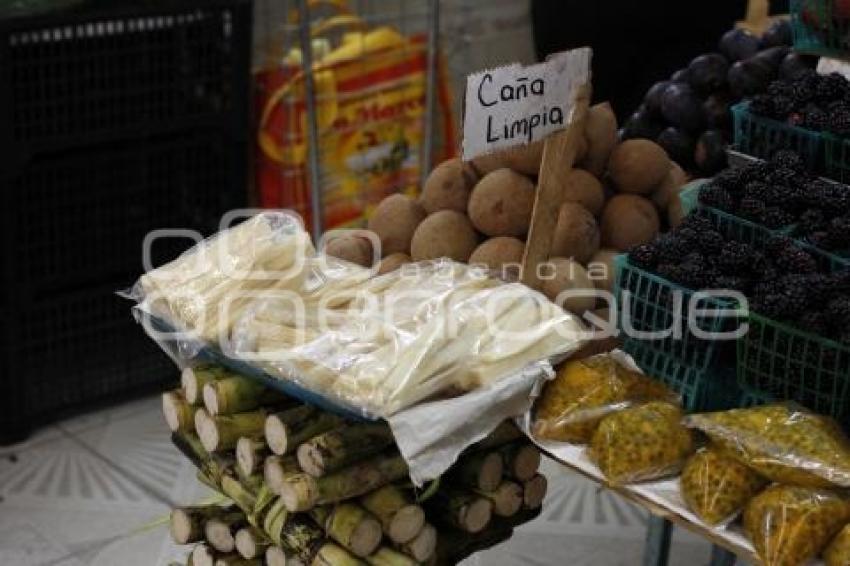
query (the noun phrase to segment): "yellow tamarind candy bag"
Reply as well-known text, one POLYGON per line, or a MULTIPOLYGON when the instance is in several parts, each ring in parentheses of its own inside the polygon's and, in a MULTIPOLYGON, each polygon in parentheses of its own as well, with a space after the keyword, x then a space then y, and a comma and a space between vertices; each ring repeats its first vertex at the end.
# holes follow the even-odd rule
POLYGON ((751 500, 744 511, 743 522, 745 532, 752 542, 764 566, 798 566, 817 556, 850 519, 850 503, 838 494, 828 490, 780 485, 773 485, 751 500))
POLYGON ((640 402, 663 400, 678 404, 678 396, 660 382, 625 367, 608 353, 564 363, 553 380, 546 384, 537 406, 535 415, 534 434, 540 438, 580 444, 589 443, 599 423, 604 417, 640 402))
POLYGON ((689 458, 684 467, 680 479, 682 496, 688 508, 701 519, 711 525, 722 524, 732 519, 743 509, 747 502, 766 486, 766 480, 744 465, 713 448, 709 447, 700 451, 689 458))
POLYGON ((835 536, 822 555, 826 566, 847 566, 850 562, 850 524, 848 524, 835 536))
POLYGON ((792 404, 775 404, 750 408, 691 415, 685 418, 686 426, 698 429, 705 433, 720 450, 769 479, 778 483, 817 488, 850 487, 850 442, 833 420, 810 412, 792 404))
POLYGON ((693 453, 694 445, 691 432, 681 424, 682 412, 681 407, 665 402, 650 402, 609 415, 602 420, 592 438, 589 455, 610 482, 615 485, 656 479, 678 473, 689 454, 693 453))

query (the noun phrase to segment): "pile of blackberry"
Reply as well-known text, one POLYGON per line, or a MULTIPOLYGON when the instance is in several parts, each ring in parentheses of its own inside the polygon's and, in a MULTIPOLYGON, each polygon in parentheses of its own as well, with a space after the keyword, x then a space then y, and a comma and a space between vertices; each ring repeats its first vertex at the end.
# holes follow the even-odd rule
POLYGON ((831 274, 826 272, 812 255, 798 246, 791 238, 779 236, 770 239, 762 250, 745 243, 726 239, 713 227, 712 222, 698 212, 691 214, 674 230, 657 238, 652 242, 635 247, 629 253, 630 263, 693 290, 722 289, 739 291, 749 299, 751 310, 770 318, 850 345, 850 270, 831 274))
POLYGON ((718 209, 752 221, 772 229, 777 229, 795 225, 794 237, 802 239, 824 250, 839 252, 850 249, 850 190, 846 186, 828 182, 809 175, 805 171, 801 158, 794 151, 784 150, 776 153, 770 161, 723 171, 700 189, 699 201, 702 205, 718 209))
POLYGON ((766 93, 756 95, 751 99, 750 110, 753 114, 785 122, 817 131, 827 131, 840 136, 850 136, 850 82, 840 74, 821 75, 810 69, 793 80, 775 80, 769 86, 766 93))

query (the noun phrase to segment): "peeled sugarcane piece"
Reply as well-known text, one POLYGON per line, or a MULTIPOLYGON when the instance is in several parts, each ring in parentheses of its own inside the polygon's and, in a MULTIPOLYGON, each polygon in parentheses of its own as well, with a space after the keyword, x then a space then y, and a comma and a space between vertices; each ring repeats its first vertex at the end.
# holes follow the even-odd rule
POLYGON ((319 548, 309 566, 362 566, 363 562, 350 554, 347 550, 333 543, 325 543, 319 548))
POLYGON ((397 453, 378 455, 372 459, 358 463, 334 473, 320 478, 315 478, 306 474, 301 474, 288 477, 281 487, 281 496, 290 512, 306 511, 320 504, 334 503, 360 496, 388 484, 408 476, 408 467, 404 459, 397 453))
POLYGON ((210 546, 217 551, 225 554, 235 552, 235 533, 244 526, 246 525, 246 519, 243 512, 237 510, 211 518, 207 520, 204 527, 205 537, 210 546))
POLYGON ((353 503, 342 503, 334 505, 314 507, 309 513, 312 519, 323 528, 328 536, 356 556, 363 557, 373 553, 379 547, 383 535, 380 522, 363 508, 353 503))
POLYGON ((300 444, 319 434, 326 432, 343 424, 343 419, 335 415, 319 411, 306 405, 302 405, 288 410, 277 412, 268 416, 264 428, 266 441, 273 453, 279 455, 284 455, 295 451, 300 444))
POLYGON ((262 463, 269 454, 269 449, 265 442, 261 439, 249 437, 242 437, 238 439, 236 446, 236 460, 240 471, 244 476, 249 477, 260 471, 262 463))
POLYGON ((484 491, 494 491, 502 481, 504 466, 503 457, 497 452, 490 452, 482 451, 472 453, 468 455, 462 455, 460 460, 450 474, 451 481, 463 486, 484 491))
POLYGON ((372 566, 416 566, 417 562, 412 558, 400 552, 385 546, 383 546, 375 553, 365 558, 366 562, 372 566))
POLYGON ((287 556, 283 549, 278 546, 270 546, 265 553, 265 558, 266 566, 286 566, 287 562, 287 556))
MULTIPOLYGON (((485 529, 492 519, 493 505, 489 499, 470 492, 452 489, 437 492, 428 502, 428 506, 434 510, 433 518, 448 526, 473 534, 478 533, 485 529)), ((429 517, 433 516, 429 512, 429 517)))
POLYGON ((215 566, 216 553, 208 544, 200 544, 195 546, 191 554, 191 559, 193 566, 215 566))
POLYGON ((234 512, 235 508, 225 508, 215 505, 191 506, 174 508, 170 515, 170 533, 175 543, 179 545, 184 545, 202 541, 204 537, 204 524, 210 519, 220 515, 234 512))
POLYGON ((324 433, 313 437, 300 445, 297 450, 298 461, 302 470, 311 476, 320 477, 382 451, 394 442, 392 434, 388 426, 384 424, 356 424, 328 431, 324 433))
POLYGON ((201 405, 203 402, 202 394, 203 388, 206 384, 216 380, 221 379, 233 374, 221 366, 209 365, 202 365, 195 367, 188 367, 183 369, 181 375, 181 384, 186 400, 192 405, 201 405))
POLYGON ((264 464, 264 476, 266 484, 272 492, 277 495, 281 495, 281 491, 285 482, 287 477, 303 473, 295 456, 281 456, 275 455, 266 457, 264 464))
POLYGON ((498 450, 503 459, 505 468, 505 474, 514 479, 523 482, 528 480, 535 476, 539 468, 541 460, 541 453, 536 447, 529 443, 525 442, 516 442, 503 446, 498 450))
POLYGON ((251 559, 258 558, 264 555, 267 549, 271 544, 269 538, 259 529, 252 526, 241 528, 236 534, 235 539, 235 547, 240 556, 246 559, 251 559))
POLYGON ((483 497, 487 498, 493 505, 493 514, 500 517, 512 517, 522 508, 524 494, 522 486, 512 481, 503 481, 495 490, 487 492, 483 491, 476 492, 483 497))
POLYGON ((267 414, 262 410, 236 414, 211 416, 204 409, 199 409, 196 413, 196 429, 205 449, 210 452, 224 451, 234 449, 239 438, 244 436, 253 437, 261 437, 267 414))
POLYGON ((398 549, 405 554, 411 557, 416 561, 421 563, 429 560, 435 554, 437 543, 437 532, 434 526, 426 524, 417 536, 405 544, 399 545, 398 549))
POLYGON ((194 409, 185 399, 181 391, 177 390, 168 392, 162 394, 162 408, 165 420, 169 428, 172 432, 180 431, 187 432, 194 432, 194 409))
POLYGON ((523 433, 510 421, 503 421, 489 435, 475 445, 475 449, 485 450, 486 449, 493 449, 523 437, 523 433))
POLYGON ((523 507, 526 509, 537 509, 541 506, 547 492, 548 486, 548 481, 545 475, 537 474, 523 483, 523 507))
POLYGON ((218 557, 214 563, 214 566, 262 566, 262 560, 257 558, 255 559, 246 559, 238 554, 229 554, 229 555, 218 557))
POLYGON ((204 406, 210 415, 227 415, 252 411, 264 405, 279 402, 284 399, 283 395, 267 387, 258 381, 243 376, 232 376, 205 384, 202 391, 204 406))
POLYGON ((410 541, 419 534, 425 524, 425 511, 418 505, 411 503, 403 490, 396 486, 391 484, 378 489, 361 497, 360 502, 363 507, 377 518, 381 523, 384 534, 394 543, 402 544, 410 541))

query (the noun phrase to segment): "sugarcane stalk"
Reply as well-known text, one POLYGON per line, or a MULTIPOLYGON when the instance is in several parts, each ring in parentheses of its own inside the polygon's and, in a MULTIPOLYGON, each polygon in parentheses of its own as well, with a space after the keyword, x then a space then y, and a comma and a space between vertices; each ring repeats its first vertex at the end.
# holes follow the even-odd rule
POLYGON ((277 455, 284 455, 295 451, 300 444, 317 435, 321 434, 344 424, 344 420, 336 415, 319 411, 306 405, 296 407, 269 415, 266 421, 264 429, 266 441, 273 453, 277 455))
POLYGON ((240 480, 226 474, 221 477, 219 485, 220 491, 234 502, 245 516, 249 516, 253 513, 256 503, 256 496, 244 486, 240 480))
POLYGON ((202 393, 205 408, 210 415, 227 415, 252 411, 266 404, 277 403, 285 399, 280 393, 268 388, 259 381, 240 376, 232 376, 206 383, 203 388, 202 393))
POLYGON ((394 485, 390 484, 366 494, 360 500, 361 505, 381 522, 383 533, 393 542, 399 544, 407 543, 419 534, 425 524, 425 513, 420 506, 412 503, 403 490, 394 485))
POLYGON ((422 563, 427 561, 435 554, 437 543, 437 530, 432 524, 426 524, 421 530, 419 534, 411 540, 404 544, 399 545, 397 549, 411 557, 416 561, 422 563))
POLYGON ((331 430, 313 437, 300 445, 297 450, 298 461, 303 471, 315 477, 320 477, 382 451, 393 443, 393 436, 388 426, 384 424, 357 424, 331 430))
POLYGON ((273 455, 266 458, 264 464, 264 476, 266 484, 274 494, 280 495, 284 483, 287 477, 303 473, 295 456, 283 456, 273 455))
POLYGON ((501 483, 504 466, 502 456, 497 452, 480 451, 462 456, 458 463, 449 473, 449 478, 452 483, 462 486, 484 491, 493 491, 501 483))
POLYGON ((205 537, 209 545, 214 549, 219 552, 227 554, 234 552, 235 548, 235 533, 246 524, 246 519, 244 513, 239 510, 222 514, 207 520, 204 527, 205 537))
POLYGON ((350 554, 347 550, 333 543, 325 543, 317 552, 310 566, 363 566, 363 562, 350 554))
POLYGON ((241 472, 244 476, 249 477, 257 473, 260 469, 263 462, 270 452, 265 442, 261 438, 242 437, 238 439, 236 446, 236 458, 237 464, 241 472))
POLYGON ((541 453, 536 447, 527 442, 514 442, 501 447, 499 452, 503 459, 504 463, 505 474, 510 477, 518 481, 523 482, 528 480, 535 476, 539 468, 541 460, 541 453))
POLYGON ((378 455, 371 460, 363 461, 321 478, 315 478, 304 473, 287 477, 281 487, 281 496, 290 512, 306 511, 319 504, 335 503, 360 496, 392 482, 400 480, 408 475, 408 467, 403 458, 397 453, 378 455))
POLYGON ((205 506, 190 506, 174 508, 170 515, 170 533, 175 543, 179 545, 184 545, 202 541, 204 537, 204 526, 206 521, 219 515, 233 512, 235 508, 225 508, 215 505, 207 505, 205 506))
POLYGON ((196 429, 199 437, 205 449, 209 452, 225 451, 234 449, 239 438, 244 436, 253 437, 261 437, 267 413, 262 410, 236 414, 211 416, 204 409, 199 409, 195 416, 196 429))
POLYGON ((266 566, 287 566, 287 556, 283 549, 278 546, 270 546, 265 553, 265 558, 266 566))
POLYGON ((325 534, 356 556, 363 557, 373 553, 381 543, 382 533, 380 522, 364 509, 358 505, 344 502, 334 505, 314 507, 309 513, 315 522, 325 530, 325 534))
POLYGON ((307 517, 303 515, 291 515, 283 527, 280 534, 280 545, 287 556, 300 560, 306 564, 311 563, 319 549, 327 542, 321 529, 317 526, 307 517))
POLYGON ((259 558, 265 554, 267 548, 271 545, 271 541, 266 534, 256 527, 250 526, 241 529, 236 533, 235 540, 235 547, 240 556, 246 559, 250 559, 259 558))
POLYGON ((541 474, 537 474, 523 483, 523 507, 526 509, 537 509, 541 506, 547 492, 548 486, 547 477, 541 474))
POLYGON ((473 537, 460 531, 454 530, 441 531, 438 535, 438 544, 434 563, 439 565, 446 564, 457 564, 475 552, 489 548, 507 540, 513 535, 513 529, 510 525, 495 524, 473 537))
POLYGON ((486 437, 473 447, 477 450, 491 450, 499 447, 509 442, 522 438, 523 434, 512 421, 503 421, 486 437))
POLYGON ((416 566, 417 562, 412 558, 400 552, 385 546, 381 546, 376 552, 365 559, 368 564, 372 566, 416 566))
POLYGON ((235 553, 217 558, 213 566, 262 566, 262 560, 258 558, 250 559, 246 559, 238 554, 235 553))
POLYGON ((445 525, 473 534, 479 533, 487 527, 492 517, 492 502, 486 498, 476 494, 461 490, 450 488, 438 492, 432 498, 428 500, 427 505, 434 513, 429 512, 427 516, 432 517, 445 525))
POLYGON ((488 499, 493 505, 493 512, 496 516, 503 517, 512 517, 522 508, 524 492, 522 486, 512 481, 503 481, 494 491, 475 491, 480 495, 488 499))
POLYGON ((215 566, 216 553, 208 544, 199 544, 192 550, 191 559, 193 566, 215 566))
POLYGON ((275 546, 280 546, 282 539, 282 531, 287 522, 288 517, 288 513, 285 506, 279 497, 270 506, 263 517, 262 526, 263 530, 275 546))
POLYGON ((208 383, 225 377, 232 374, 223 367, 214 365, 207 364, 192 368, 191 366, 183 369, 181 375, 181 383, 183 391, 187 401, 192 405, 200 405, 203 403, 202 392, 204 386, 208 383))
POLYGON ((162 394, 162 409, 164 417, 168 426, 171 431, 194 432, 194 409, 185 399, 180 390, 173 390, 162 394))
POLYGON ((202 475, 209 479, 212 484, 217 488, 222 476, 231 472, 232 468, 232 461, 227 456, 210 454, 203 445, 198 437, 193 434, 174 432, 172 435, 172 443, 192 462, 202 475))

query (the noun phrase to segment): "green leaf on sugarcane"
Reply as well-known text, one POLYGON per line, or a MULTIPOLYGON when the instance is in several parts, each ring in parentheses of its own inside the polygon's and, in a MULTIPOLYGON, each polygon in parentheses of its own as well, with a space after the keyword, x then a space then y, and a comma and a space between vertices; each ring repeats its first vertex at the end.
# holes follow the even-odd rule
POLYGON ((432 497, 439 490, 441 477, 430 482, 430 483, 420 495, 417 491, 416 494, 416 503, 422 503, 426 501, 432 497))

